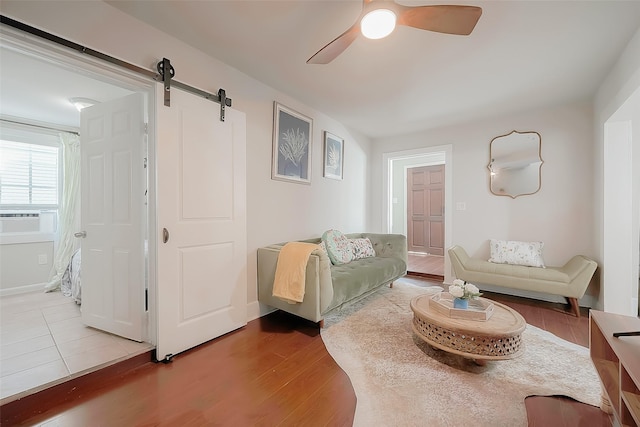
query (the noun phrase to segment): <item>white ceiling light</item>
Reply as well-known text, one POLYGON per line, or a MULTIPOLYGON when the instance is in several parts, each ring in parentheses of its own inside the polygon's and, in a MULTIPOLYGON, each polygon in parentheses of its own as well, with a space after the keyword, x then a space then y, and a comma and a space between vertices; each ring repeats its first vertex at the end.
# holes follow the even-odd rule
POLYGON ((86 98, 70 98, 69 100, 75 107, 78 111, 80 111, 84 108, 97 104, 98 102, 94 100, 86 98))
POLYGON ((364 36, 370 39, 380 39, 389 35, 394 29, 396 25, 396 15, 391 10, 385 9, 376 9, 366 14, 361 21, 361 31, 364 36))

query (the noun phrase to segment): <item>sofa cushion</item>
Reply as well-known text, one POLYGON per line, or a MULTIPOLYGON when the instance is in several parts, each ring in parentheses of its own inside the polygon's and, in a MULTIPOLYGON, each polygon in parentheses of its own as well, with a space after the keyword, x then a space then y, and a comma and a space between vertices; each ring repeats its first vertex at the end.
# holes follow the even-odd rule
POLYGON ((543 242, 531 242, 509 241, 490 239, 490 257, 489 262, 503 264, 519 265, 535 267, 545 267, 542 255, 543 242))
POLYGON ((353 260, 356 260, 375 256, 376 255, 371 242, 368 238, 357 238, 355 239, 350 239, 353 255, 353 260))
POLYGON ((324 232, 322 236, 322 240, 325 244, 327 252, 331 261, 335 265, 339 265, 351 262, 353 258, 352 246, 349 239, 343 233, 338 230, 331 229, 324 232))
POLYGON ((403 260, 398 258, 369 257, 362 259, 353 261, 347 264, 331 266, 331 276, 333 285, 334 295, 333 299, 327 311, 362 297, 368 292, 373 290, 384 284, 388 283, 403 275, 406 270, 406 264, 403 260))
POLYGON ((473 258, 469 258, 465 264, 465 268, 471 271, 476 272, 494 275, 499 275, 514 279, 532 279, 557 282, 562 283, 568 283, 571 279, 565 272, 558 268, 533 268, 526 266, 518 265, 502 264, 492 263, 484 260, 473 258))

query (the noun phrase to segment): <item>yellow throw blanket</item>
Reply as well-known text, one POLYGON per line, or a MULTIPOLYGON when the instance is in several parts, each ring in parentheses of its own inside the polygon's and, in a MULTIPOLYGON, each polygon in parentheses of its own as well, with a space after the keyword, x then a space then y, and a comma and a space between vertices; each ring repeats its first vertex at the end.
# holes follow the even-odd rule
POLYGON ((300 242, 288 242, 282 248, 278 257, 273 288, 273 296, 293 304, 302 302, 305 291, 305 278, 306 266, 310 255, 313 250, 318 249, 319 245, 310 243, 300 242))

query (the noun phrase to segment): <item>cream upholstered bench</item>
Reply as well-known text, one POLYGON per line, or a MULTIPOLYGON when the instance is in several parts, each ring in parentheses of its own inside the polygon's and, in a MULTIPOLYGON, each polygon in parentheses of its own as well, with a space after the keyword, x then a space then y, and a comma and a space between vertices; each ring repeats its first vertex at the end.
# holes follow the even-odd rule
POLYGON ((566 297, 575 315, 580 318, 578 299, 583 297, 597 267, 596 262, 582 255, 577 255, 572 258, 562 267, 533 267, 521 265, 500 264, 470 257, 462 247, 455 245, 448 250, 452 266, 456 277, 475 284, 485 284, 517 289, 551 294, 566 297))

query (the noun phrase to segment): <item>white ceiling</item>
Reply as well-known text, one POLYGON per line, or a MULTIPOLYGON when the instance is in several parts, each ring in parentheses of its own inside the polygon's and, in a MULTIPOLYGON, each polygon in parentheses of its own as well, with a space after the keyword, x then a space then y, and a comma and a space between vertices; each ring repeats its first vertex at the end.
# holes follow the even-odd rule
MULTIPOLYGON (((386 39, 374 41, 360 37, 334 61, 326 65, 308 65, 305 61, 319 49, 351 26, 360 12, 361 2, 321 0, 251 1, 130 0, 107 2, 117 8, 213 56, 247 74, 373 138, 410 132, 545 106, 590 99, 640 25, 640 1, 578 1, 481 1, 457 2, 401 1, 405 5, 448 4, 476 5, 483 8, 483 13, 471 36, 454 36, 401 27, 386 39)), ((71 125, 77 122, 76 114, 66 99, 71 96, 86 97, 102 101, 121 96, 116 87, 67 71, 55 74, 48 64, 32 58, 13 58, 4 47, 0 52, 2 113, 71 125)))
POLYGON ((137 1, 106 1, 111 5, 170 34, 312 107, 374 138, 533 108, 591 98, 621 52, 640 26, 640 1, 471 1, 459 2, 401 1, 405 5, 447 4, 477 5, 483 8, 483 13, 471 36, 452 36, 402 26, 384 40, 368 40, 361 36, 341 55, 328 65, 308 65, 306 59, 353 24, 361 9, 362 1, 300 0, 272 1, 193 1, 183 0, 137 1))
POLYGON ((80 128, 80 114, 68 99, 77 97, 86 98, 99 102, 104 102, 130 94, 130 91, 96 79, 85 72, 69 69, 48 60, 30 55, 3 45, 0 49, 0 114, 5 118, 19 118, 65 127, 80 128))

